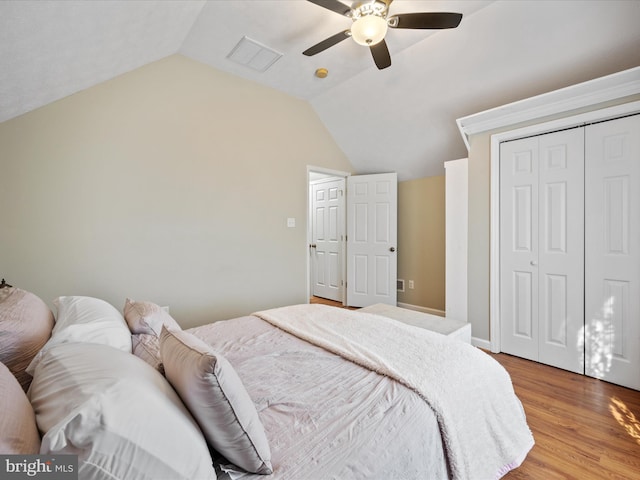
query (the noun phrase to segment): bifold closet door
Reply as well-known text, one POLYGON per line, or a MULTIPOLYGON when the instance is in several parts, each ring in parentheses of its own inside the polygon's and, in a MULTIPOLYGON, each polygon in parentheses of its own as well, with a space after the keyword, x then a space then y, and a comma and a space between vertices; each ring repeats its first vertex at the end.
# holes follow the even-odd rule
POLYGON ((578 128, 502 143, 500 158, 500 291, 501 351, 579 373, 584 373, 583 351, 584 299, 584 129, 578 128))
POLYGON ((640 389, 640 114, 587 126, 586 131, 585 203, 586 207, 585 268, 585 334, 586 374, 635 389, 640 389))
POLYGON ((532 360, 537 361, 539 356, 538 345, 538 269, 536 265, 538 261, 538 138, 529 138, 501 144, 500 159, 500 306, 501 328, 501 351, 532 360))

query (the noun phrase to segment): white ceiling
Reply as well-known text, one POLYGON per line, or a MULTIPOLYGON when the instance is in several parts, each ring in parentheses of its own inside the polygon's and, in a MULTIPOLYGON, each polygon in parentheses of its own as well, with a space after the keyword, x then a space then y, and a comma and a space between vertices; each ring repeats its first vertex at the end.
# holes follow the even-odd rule
POLYGON ((465 15, 458 29, 435 31, 390 30, 386 38, 393 64, 383 71, 376 70, 369 52, 349 39, 311 58, 300 53, 321 40, 348 28, 351 20, 303 0, 158 0, 86 0, 16 1, 0 0, 0 123, 9 119, 169 55, 178 53, 211 66, 308 100, 358 172, 397 171, 401 180, 444 174, 442 162, 467 155, 454 119, 493 107, 640 65, 640 0, 613 1, 579 0, 548 1, 536 0, 394 0, 390 14, 419 11, 455 11, 465 15), (271 68, 261 73, 230 61, 226 56, 244 35, 283 54, 271 68), (312 75, 319 66, 330 70, 327 78, 319 79, 312 75))

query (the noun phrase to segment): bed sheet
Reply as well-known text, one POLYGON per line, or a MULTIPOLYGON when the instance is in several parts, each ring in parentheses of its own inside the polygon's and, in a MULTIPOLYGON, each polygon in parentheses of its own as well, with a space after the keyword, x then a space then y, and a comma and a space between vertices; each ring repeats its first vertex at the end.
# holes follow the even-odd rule
POLYGON ((448 475, 441 437, 435 415, 429 406, 416 393, 390 378, 380 375, 297 338, 254 316, 248 316, 189 329, 226 357, 236 370, 255 404, 270 443, 274 473, 270 476, 248 474, 232 469, 228 478, 323 479, 447 479, 448 475))

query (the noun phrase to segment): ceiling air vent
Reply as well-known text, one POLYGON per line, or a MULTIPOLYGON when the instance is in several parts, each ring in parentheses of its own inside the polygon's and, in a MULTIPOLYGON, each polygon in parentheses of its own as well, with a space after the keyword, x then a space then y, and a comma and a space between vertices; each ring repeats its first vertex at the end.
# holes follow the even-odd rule
POLYGON ((264 72, 274 64, 283 54, 272 49, 260 43, 245 36, 243 37, 227 56, 227 58, 237 63, 248 67, 259 72, 264 72))

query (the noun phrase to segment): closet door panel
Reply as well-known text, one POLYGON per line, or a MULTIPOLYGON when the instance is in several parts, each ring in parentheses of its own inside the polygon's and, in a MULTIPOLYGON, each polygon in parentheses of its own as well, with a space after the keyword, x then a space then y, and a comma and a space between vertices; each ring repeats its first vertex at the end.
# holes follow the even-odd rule
POLYGON ((586 190, 585 289, 585 337, 586 371, 588 375, 640 390, 640 116, 636 115, 586 127, 586 160, 585 183, 586 190))
POLYGON ((501 276, 500 284, 501 350, 516 355, 575 372, 584 373, 582 338, 584 311, 583 297, 584 293, 584 134, 583 129, 573 129, 509 142, 501 144, 500 175, 500 254, 501 276))
POLYGON ((540 331, 539 348, 539 362, 551 365, 578 373, 584 373, 582 337, 583 333, 584 305, 583 301, 584 255, 584 128, 577 128, 539 136, 539 189, 540 193, 539 220, 539 252, 538 256, 539 284, 539 327, 540 331))
POLYGON ((538 216, 538 139, 523 139, 501 144, 500 175, 500 194, 501 198, 500 217, 501 230, 500 243, 500 273, 501 347, 502 351, 532 360, 538 360, 538 273, 536 265, 538 254, 538 236, 537 232, 538 216))

